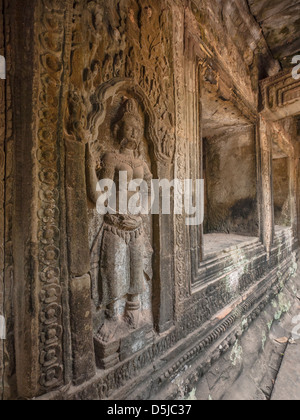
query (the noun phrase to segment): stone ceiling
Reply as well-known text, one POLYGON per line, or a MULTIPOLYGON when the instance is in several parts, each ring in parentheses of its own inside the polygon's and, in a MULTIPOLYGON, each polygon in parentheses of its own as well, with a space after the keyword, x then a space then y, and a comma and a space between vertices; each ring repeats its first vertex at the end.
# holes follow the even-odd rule
POLYGON ((300 0, 248 0, 249 5, 252 13, 262 28, 263 32, 274 58, 279 59, 283 67, 291 66, 291 60, 293 56, 300 53, 300 0))
POLYGON ((206 80, 202 87, 202 98, 201 96, 202 108, 203 137, 214 137, 224 133, 224 131, 241 129, 245 129, 247 127, 252 127, 251 122, 229 101, 222 99, 217 91, 217 87, 206 80))

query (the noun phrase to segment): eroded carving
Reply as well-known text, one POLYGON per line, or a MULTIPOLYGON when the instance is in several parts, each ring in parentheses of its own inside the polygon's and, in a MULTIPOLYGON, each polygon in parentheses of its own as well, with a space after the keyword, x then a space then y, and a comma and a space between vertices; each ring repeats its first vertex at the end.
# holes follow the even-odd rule
MULTIPOLYGON (((118 195, 117 199, 116 214, 106 214, 100 232, 101 239, 99 281, 100 298, 101 304, 105 309, 105 316, 104 323, 99 330, 97 338, 105 344, 117 340, 120 336, 128 334, 128 330, 136 330, 146 321, 141 318, 141 302, 140 297, 144 290, 144 278, 151 280, 152 274, 151 260, 152 256, 152 250, 149 239, 145 231, 142 215, 121 214, 121 204, 118 195), (120 301, 126 297, 125 309, 120 312, 120 301)), ((112 135, 115 142, 119 144, 119 150, 104 153, 99 166, 99 156, 93 156, 91 145, 88 145, 87 161, 89 197, 96 204, 100 193, 95 190, 98 180, 105 179, 114 180, 118 186, 120 172, 126 172, 128 182, 137 179, 142 179, 150 186, 152 175, 147 163, 140 158, 144 128, 143 122, 138 110, 137 102, 132 99, 125 99, 117 113, 117 117, 112 126, 112 135)), ((129 200, 134 193, 128 193, 129 200)))
MULTIPOLYGON (((5 81, 0 79, 0 317, 4 315, 4 266, 5 262, 4 257, 5 232, 4 217, 4 210, 5 188, 4 182, 5 176, 5 151, 4 147, 5 135, 5 81)), ((4 349, 2 345, 0 345, 0 383, 3 383, 4 365, 4 356, 3 351, 4 349)), ((0 53, 3 57, 4 51, 4 34, 1 28, 0 37, 0 53)), ((0 11, 0 20, 3 29, 3 19, 2 8, 0 11)), ((3 390, 0 384, 0 399, 4 398, 3 397, 3 390)), ((0 2, 0 6, 3 7, 2 2, 0 2)))
MULTIPOLYGON (((152 176, 184 179, 196 175, 201 163, 196 148, 201 127, 194 123, 200 111, 196 93, 196 60, 191 67, 192 45, 185 33, 196 28, 195 40, 206 51, 203 55, 217 60, 222 56, 217 52, 225 50, 223 74, 217 75, 221 82, 224 73, 236 78, 243 94, 241 99, 234 89, 222 99, 224 106, 233 95, 246 106, 247 92, 251 102, 256 103, 256 93, 251 91, 250 73, 255 65, 256 52, 237 39, 235 48, 227 37, 213 41, 213 35, 226 26, 228 33, 232 23, 228 16, 219 26, 216 18, 221 8, 207 7, 205 1, 200 4, 207 12, 188 11, 189 6, 179 1, 132 0, 73 0, 42 0, 34 14, 38 20, 34 29, 37 42, 39 71, 33 93, 37 99, 33 114, 37 116, 38 124, 33 131, 38 151, 33 157, 36 174, 36 199, 32 208, 38 224, 34 242, 26 245, 26 254, 36 256, 36 282, 28 278, 33 299, 39 343, 36 347, 38 362, 31 381, 37 393, 56 390, 64 398, 107 398, 136 395, 148 387, 150 370, 153 389, 165 386, 183 370, 201 356, 210 366, 221 352, 225 352, 240 333, 242 316, 244 326, 256 317, 261 298, 272 299, 272 287, 291 274, 289 270, 295 263, 292 251, 293 238, 283 238, 271 249, 272 220, 267 221, 264 237, 269 246, 269 262, 262 247, 258 242, 246 250, 242 248, 243 262, 235 255, 234 261, 220 259, 203 265, 204 281, 190 291, 191 268, 190 263, 191 242, 184 216, 166 217, 114 214, 101 216, 94 210, 98 197, 95 185, 103 178, 118 181, 119 171, 127 171, 128 181, 137 177, 150 183, 152 176), (88 354, 93 365, 93 346, 85 347, 86 337, 94 338, 98 367, 103 368, 93 379, 82 356, 88 354), (237 271, 234 290, 230 289, 226 275, 233 270, 237 271), (244 55, 245 65, 239 73, 239 49, 244 55), (204 44, 208 37, 213 48, 210 55, 204 44), (86 201, 85 174, 87 178, 90 202, 86 201), (93 308, 90 297, 90 274, 92 279, 93 308), (71 381, 75 387, 61 388, 62 384, 71 381), (278 268, 283 274, 279 280, 274 270, 278 268), (189 20, 194 12, 200 22, 189 20), (152 262, 152 246, 155 250, 156 261, 152 262), (247 293, 247 300, 234 301, 247 293), (217 322, 220 311, 227 313, 217 322), (38 375, 42 390, 35 382, 38 375), (91 252, 91 269, 89 265, 89 248, 91 252), (154 335, 153 326, 161 334, 154 335), (81 264, 73 264, 77 257, 81 264)), ((5 191, 6 242, 10 242, 13 208, 11 204, 14 189, 10 178, 13 150, 8 140, 6 146, 5 191)), ((270 169, 268 141, 262 138, 262 153, 264 204, 271 207, 270 169)), ((5 243, 5 267, 12 269, 11 243, 5 243)), ((242 14, 235 8, 234 15, 243 33, 247 33, 242 14)), ((294 100, 298 94, 288 90, 282 93, 283 102, 294 100)), ((6 281, 6 300, 11 298, 12 282, 6 281)), ((4 100, 10 113, 9 96, 4 100)), ((6 118, 8 134, 10 121, 6 118)), ((0 271, 2 257, 0 249, 0 271)))
POLYGON ((292 72, 290 70, 279 73, 278 75, 265 79, 260 82, 264 108, 263 112, 268 116, 268 118, 274 121, 283 119, 283 118, 297 114, 299 109, 300 87, 300 80, 295 80, 292 76, 292 72))
POLYGON ((63 51, 62 46, 69 27, 64 28, 62 22, 71 9, 71 1, 63 2, 58 0, 54 2, 43 0, 41 4, 40 19, 41 23, 40 30, 40 61, 41 65, 39 113, 40 117, 38 125, 38 149, 37 153, 39 173, 38 177, 39 187, 38 233, 39 247, 39 293, 40 313, 39 317, 40 329, 40 355, 39 359, 41 367, 40 378, 40 385, 45 392, 63 383, 63 363, 62 334, 63 328, 62 311, 62 291, 60 266, 61 262, 60 237, 61 239, 60 224, 60 182, 58 158, 58 138, 57 127, 59 116, 59 103, 61 80, 63 69, 63 51))

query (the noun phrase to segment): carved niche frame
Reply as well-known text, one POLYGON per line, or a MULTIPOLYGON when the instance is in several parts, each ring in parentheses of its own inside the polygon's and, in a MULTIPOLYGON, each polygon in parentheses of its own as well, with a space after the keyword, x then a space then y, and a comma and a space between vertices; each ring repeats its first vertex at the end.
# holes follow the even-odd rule
MULTIPOLYGON (((147 141, 149 149, 149 154, 151 161, 151 169, 154 179, 172 179, 173 171, 173 157, 167 156, 163 153, 160 141, 157 134, 158 130, 158 123, 156 115, 152 108, 149 100, 140 86, 139 86, 131 79, 115 78, 99 86, 95 93, 90 98, 92 109, 88 117, 88 133, 94 141, 98 136, 99 129, 104 122, 107 115, 109 100, 121 94, 129 98, 136 100, 143 113, 145 121, 144 135, 147 141)), ((174 240, 172 234, 173 219, 172 215, 168 216, 160 215, 152 215, 153 235, 153 247, 154 251, 153 262, 152 299, 152 311, 155 330, 161 333, 167 331, 173 324, 174 302, 173 298, 174 294, 172 291, 174 287, 173 276, 174 278, 173 260, 174 240)))
MULTIPOLYGON (((189 98, 187 108, 187 119, 186 136, 188 140, 189 154, 189 164, 190 172, 194 178, 203 178, 203 146, 202 123, 202 95, 204 75, 205 69, 209 69, 222 80, 219 86, 220 94, 233 105, 236 109, 240 111, 253 127, 254 133, 253 139, 256 152, 257 211, 259 215, 260 204, 262 199, 259 175, 261 171, 260 162, 261 161, 258 128, 259 119, 256 111, 247 101, 239 91, 219 60, 214 58, 212 53, 201 37, 198 26, 190 12, 185 12, 189 14, 189 19, 185 21, 185 64, 184 62, 185 84, 187 87, 189 98), (191 120, 190 114, 193 115, 194 127, 187 121, 191 120)), ((190 260, 190 281, 188 286, 190 296, 197 294, 203 287, 207 279, 207 264, 204 253, 204 235, 203 224, 199 227, 192 226, 188 228, 187 239, 191 251, 190 260)), ((261 230, 264 222, 262 220, 256 237, 263 240, 261 230)))

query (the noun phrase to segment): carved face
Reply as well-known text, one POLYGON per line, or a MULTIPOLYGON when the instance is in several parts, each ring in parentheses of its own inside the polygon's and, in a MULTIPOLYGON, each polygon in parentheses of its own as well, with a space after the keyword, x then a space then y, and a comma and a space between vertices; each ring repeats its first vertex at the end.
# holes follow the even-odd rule
POLYGON ((153 12, 152 13, 152 9, 150 6, 145 8, 147 18, 150 19, 151 19, 153 12))
POLYGON ((128 14, 128 16, 132 23, 136 22, 135 21, 134 11, 133 9, 129 9, 128 14))
POLYGON ((102 29, 103 17, 103 15, 101 11, 97 11, 95 14, 94 21, 94 25, 96 30, 98 30, 102 29))
POLYGON ((134 118, 132 117, 128 117, 123 120, 122 134, 122 140, 127 142, 126 143, 126 148, 134 150, 137 149, 138 146, 141 140, 142 135, 143 131, 142 125, 134 118))

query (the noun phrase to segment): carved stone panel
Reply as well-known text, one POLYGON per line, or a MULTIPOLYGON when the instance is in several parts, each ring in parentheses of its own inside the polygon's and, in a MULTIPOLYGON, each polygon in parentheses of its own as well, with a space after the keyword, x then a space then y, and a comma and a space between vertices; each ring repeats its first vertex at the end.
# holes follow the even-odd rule
MULTIPOLYGON (((110 214, 99 214, 99 210, 90 209, 90 235, 92 287, 95 310, 96 354, 101 367, 109 367, 112 362, 111 352, 121 352, 122 340, 141 329, 146 325, 153 325, 152 312, 152 300, 153 254, 152 217, 140 214, 132 214, 128 206, 133 193, 128 192, 126 203, 121 200, 121 191, 116 193, 116 206, 110 214)), ((155 149, 158 145, 155 135, 155 120, 151 121, 151 109, 143 92, 124 80, 104 85, 97 90, 93 100, 94 111, 89 115, 89 123, 92 136, 87 148, 87 186, 89 199, 97 205, 99 194, 96 190, 96 182, 108 179, 115 182, 117 187, 121 188, 121 177, 125 175, 125 189, 131 181, 139 179, 144 181, 151 197, 151 180, 156 170, 154 161, 156 154, 155 149)), ((118 356, 112 359, 117 362, 118 356)))
MULTIPOLYGON (((150 0, 146 3, 140 1, 114 0, 108 4, 104 0, 85 1, 74 1, 74 12, 72 30, 72 43, 70 69, 69 104, 66 121, 66 137, 69 146, 72 142, 88 143, 86 157, 90 156, 93 163, 86 168, 93 166, 99 179, 99 170, 108 157, 109 165, 120 164, 120 146, 111 127, 126 100, 131 99, 135 101, 144 126, 142 160, 149 166, 149 173, 158 178, 172 179, 172 164, 175 148, 175 133, 172 42, 170 36, 172 32, 172 23, 170 17, 169 3, 164 0, 158 5, 156 1, 150 0)), ((172 324, 173 317, 172 246, 172 217, 166 218, 157 215, 152 218, 145 217, 142 225, 145 235, 135 239, 146 243, 146 256, 135 256, 138 260, 143 259, 146 266, 144 277, 152 278, 152 264, 154 268, 153 281, 145 281, 146 289, 139 298, 152 327, 165 332, 172 324), (158 227, 153 238, 152 231, 153 223, 158 227)), ((107 317, 109 298, 113 296, 112 287, 104 287, 111 281, 101 282, 100 274, 106 278, 104 263, 107 254, 112 255, 112 249, 116 246, 122 248, 124 244, 116 244, 125 240, 124 256, 126 254, 122 275, 124 283, 128 283, 128 265, 130 261, 127 256, 132 241, 131 237, 133 233, 117 221, 109 221, 98 215, 93 204, 89 201, 89 232, 91 255, 92 296, 95 307, 94 314, 94 329, 97 334, 107 317), (113 228, 113 233, 108 229, 113 228)), ((78 275, 83 275, 83 260, 86 267, 86 249, 82 251, 83 258, 76 257, 78 251, 82 246, 72 233, 71 270, 78 275)), ((76 214, 83 214, 82 223, 73 217, 69 218, 70 231, 74 233, 78 224, 79 237, 83 239, 82 243, 86 243, 86 224, 84 203, 81 199, 76 214)), ((124 284, 115 294, 122 296, 118 311, 119 315, 126 313, 124 300, 128 287, 124 284)), ((80 158, 74 153, 72 167, 82 172, 82 152, 80 148, 80 158)), ((132 306, 138 306, 138 302, 132 302, 132 306)), ((100 334, 101 338, 107 338, 105 334, 100 334)), ((106 348, 99 353, 107 353, 106 348)), ((74 180, 72 189, 75 195, 74 180)), ((74 208, 69 211, 74 214, 74 208)), ((88 169, 86 175, 88 181, 88 169)))
MULTIPOLYGON (((184 14, 181 8, 177 6, 173 10, 174 55, 175 71, 174 75, 176 92, 175 102, 176 116, 176 144, 175 167, 175 178, 182 180, 186 179, 188 170, 187 157, 188 143, 186 135, 186 110, 182 99, 185 95, 185 70, 184 47, 184 39, 185 23, 184 14)), ((176 312, 179 317, 180 311, 180 304, 189 296, 189 253, 187 249, 187 229, 184 215, 176 215, 174 227, 175 231, 175 281, 176 303, 176 312)))
POLYGON ((40 384, 45 392, 63 383, 63 349, 62 344, 63 322, 61 271, 60 228, 60 173, 58 161, 58 123, 59 119, 58 100, 61 88, 60 84, 63 72, 63 52, 62 47, 65 35, 65 29, 62 25, 62 21, 70 6, 70 2, 51 2, 47 0, 43 0, 41 13, 40 56, 40 102, 39 107, 40 119, 38 129, 38 136, 39 204, 38 212, 39 260, 40 332, 40 357, 41 369, 40 384), (55 21, 56 25, 49 25, 55 21))
POLYGON ((273 201, 272 178, 272 146, 269 127, 265 120, 261 117, 259 125, 260 153, 261 177, 262 198, 261 207, 261 233, 262 239, 269 257, 270 254, 274 236, 274 218, 273 201))
POLYGON ((7 399, 13 396, 15 383, 14 373, 15 369, 14 338, 13 296, 13 282, 14 278, 12 237, 13 223, 14 181, 14 169, 13 152, 14 148, 13 133, 12 93, 12 72, 13 68, 12 55, 12 31, 11 24, 12 18, 10 14, 11 8, 11 4, 9 0, 2 1, 5 18, 5 24, 3 28, 5 35, 5 49, 6 69, 5 92, 3 99, 5 106, 5 124, 3 124, 5 142, 4 146, 5 154, 5 165, 4 216, 3 221, 5 232, 4 243, 5 247, 4 262, 4 280, 3 291, 6 298, 3 300, 6 325, 6 339, 3 343, 4 359, 4 390, 3 399, 7 399))
POLYGON ((169 4, 164 0, 158 5, 156 1, 150 0, 146 3, 139 1, 127 1, 113 0, 108 4, 103 0, 90 1, 84 0, 74 2, 74 15, 71 72, 71 83, 83 94, 89 113, 90 109, 90 97, 100 85, 115 79, 129 79, 142 89, 151 104, 157 119, 157 133, 162 153, 172 159, 174 152, 174 113, 172 64, 172 43, 169 35, 172 31, 172 25, 169 16, 169 4))
POLYGON ((263 100, 263 105, 264 107, 263 112, 269 120, 274 121, 298 114, 300 111, 300 80, 293 79, 292 71, 291 69, 280 73, 276 76, 266 79, 261 82, 261 89, 263 100))
MULTIPOLYGON (((4 203, 5 189, 4 185, 5 171, 5 152, 4 148, 5 130, 5 81, 0 79, 0 315, 2 324, 0 329, 3 333, 4 301, 4 235, 5 237, 4 228, 4 203)), ((3 396, 3 386, 2 388, 4 371, 4 345, 3 336, 0 336, 0 400, 3 396)), ((4 44, 3 21, 3 1, 1 0, 0 3, 0 22, 1 26, 0 39, 0 55, 4 56, 4 44)))
MULTIPOLYGON (((277 68, 268 53, 262 34, 242 0, 227 1, 211 0, 34 0, 29 8, 26 0, 0 0, 0 19, 6 35, 0 34, 0 54, 6 54, 8 75, 5 85, 0 80, 0 314, 7 317, 7 341, 0 341, 0 398, 89 399, 147 399, 178 385, 179 376, 192 376, 197 368, 203 373, 231 347, 294 272, 296 265, 295 245, 292 228, 279 231, 274 238, 271 140, 275 138, 288 149, 291 177, 295 178, 297 150, 289 139, 281 136, 280 124, 270 124, 262 117, 255 140, 253 126, 258 120, 258 57, 262 57, 268 72, 277 68), (171 197, 171 214, 132 213, 129 202, 137 208, 139 203, 132 200, 138 188, 147 188, 144 196, 149 205, 151 180, 201 179, 205 171, 211 177, 207 187, 214 192, 212 205, 224 208, 231 218, 218 218, 222 211, 213 212, 208 223, 217 234, 223 225, 226 232, 257 234, 257 197, 261 197, 260 210, 261 238, 252 238, 220 253, 214 243, 213 258, 204 258, 202 226, 187 226, 186 214, 174 214, 174 196, 171 197), (116 201, 100 200, 105 187, 113 194, 113 181, 116 188, 116 201), (209 172, 201 165, 205 151, 203 137, 208 140, 209 172), (124 202, 120 198, 130 182, 140 180, 127 195, 124 202), (102 213, 108 203, 111 211, 102 213), (217 129, 217 135, 206 134, 217 129), (238 131, 231 130, 237 123, 238 131)), ((298 87, 285 73, 261 83, 267 98, 265 111, 279 117, 295 111, 299 103, 298 87)), ((296 211, 293 202, 290 211, 295 220, 296 211)))

